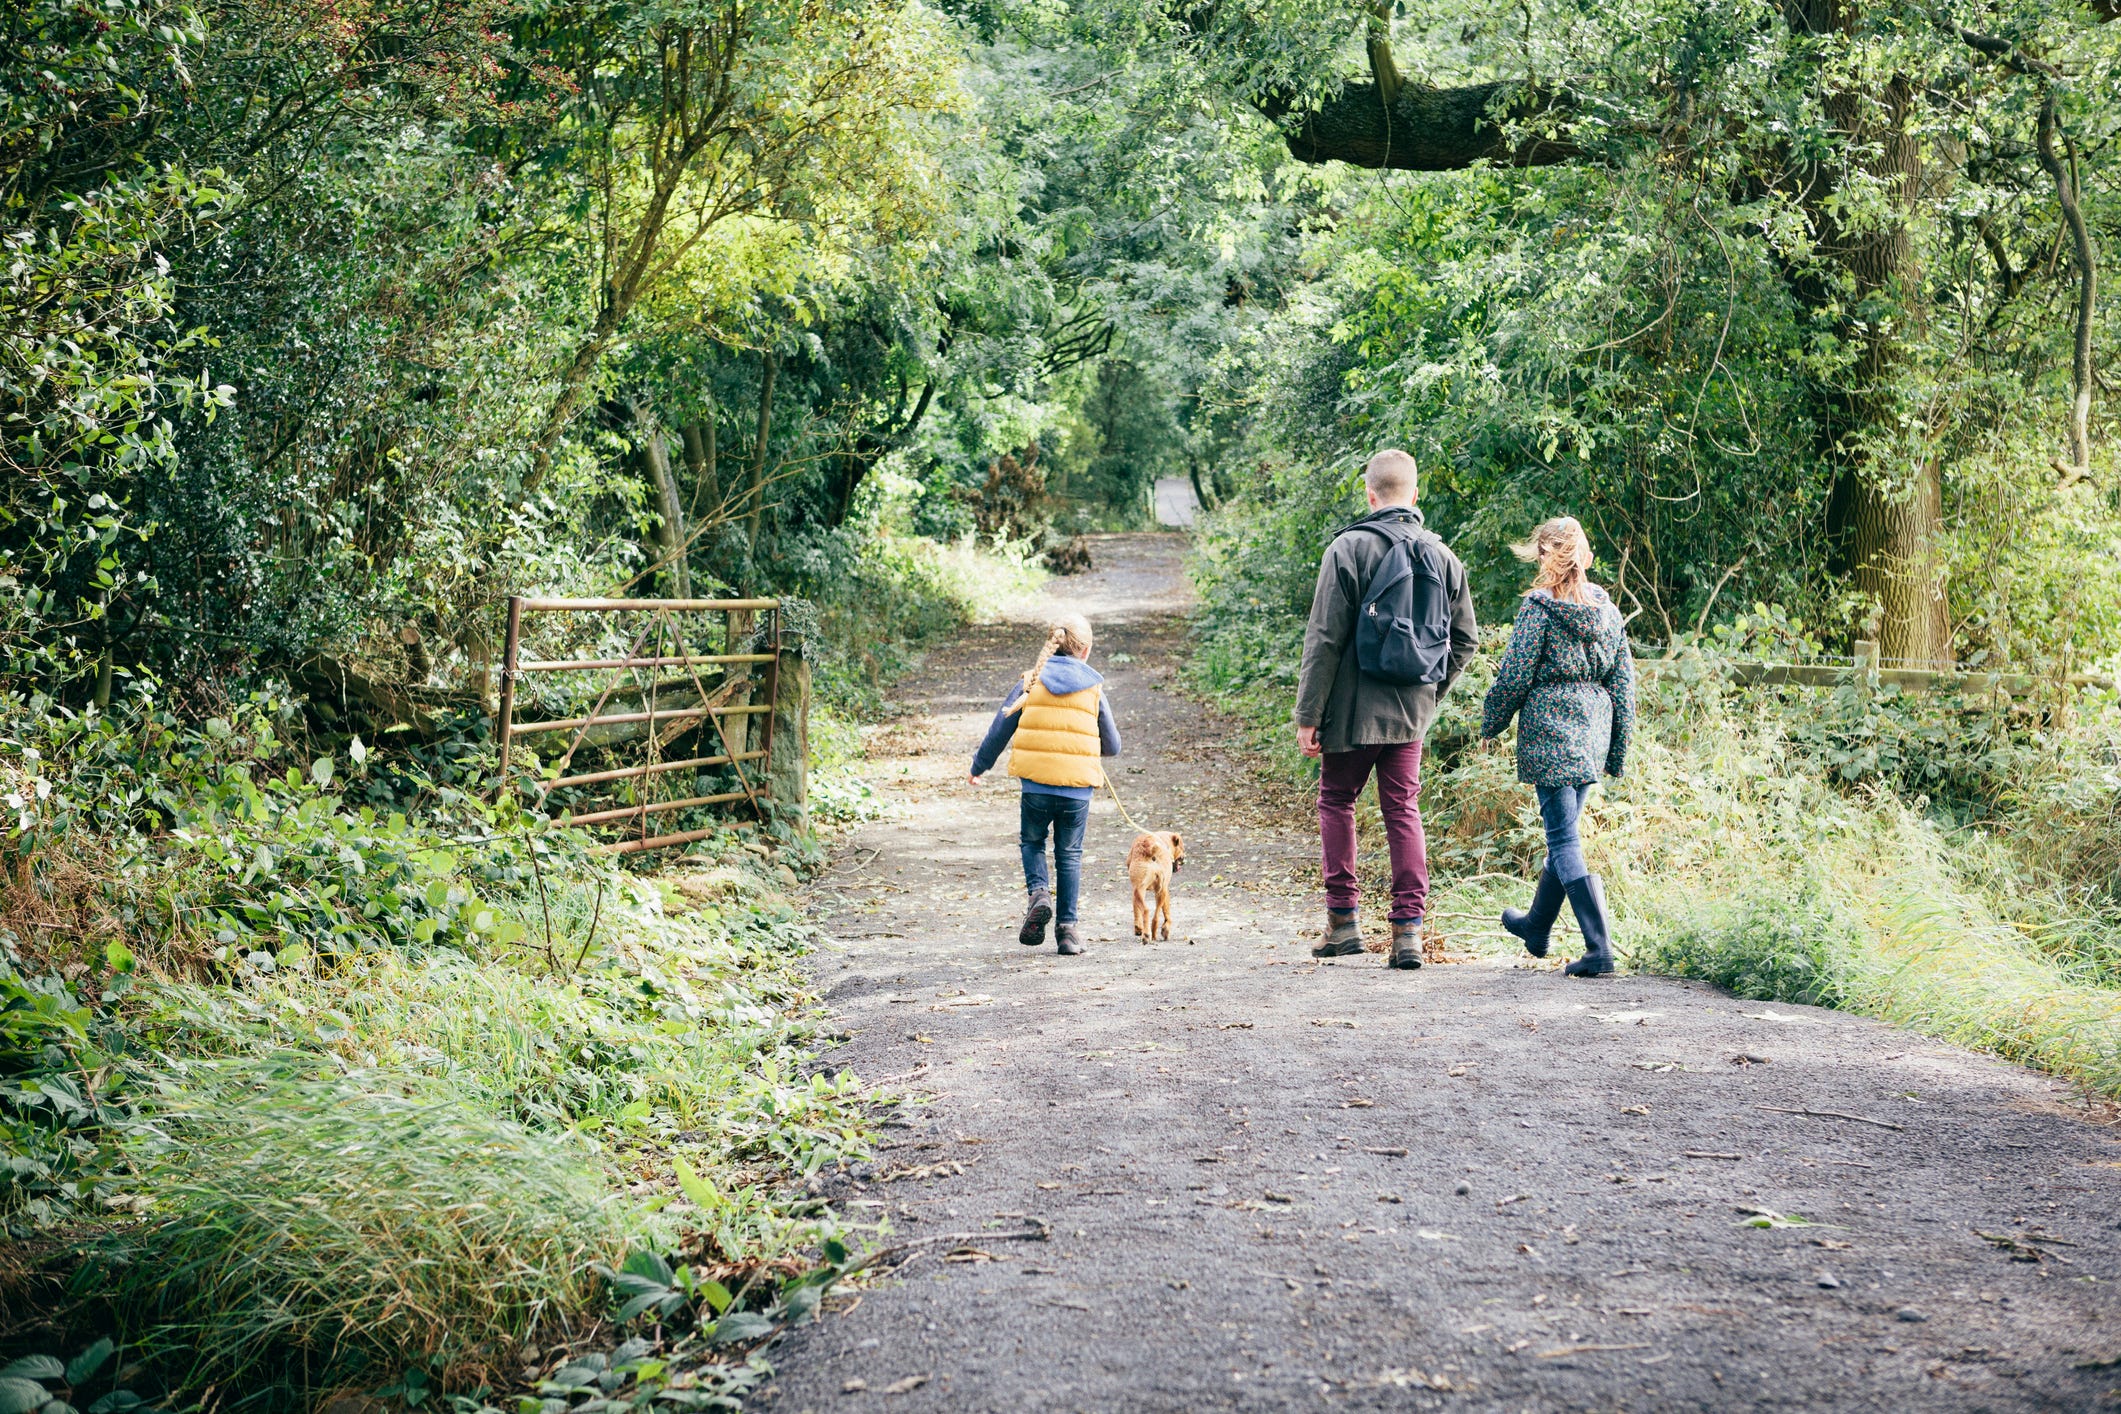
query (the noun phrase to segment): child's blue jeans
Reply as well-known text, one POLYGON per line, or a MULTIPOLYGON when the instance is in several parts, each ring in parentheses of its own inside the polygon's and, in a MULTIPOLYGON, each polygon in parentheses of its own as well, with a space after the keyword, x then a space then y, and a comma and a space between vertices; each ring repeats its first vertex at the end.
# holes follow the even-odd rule
POLYGON ((1076 922, 1083 845, 1089 812, 1089 800, 1038 792, 1026 792, 1021 795, 1020 845, 1027 890, 1033 892, 1049 888, 1053 890, 1056 921, 1064 923, 1076 922), (1057 888, 1049 878, 1045 851, 1049 828, 1052 835, 1057 888))

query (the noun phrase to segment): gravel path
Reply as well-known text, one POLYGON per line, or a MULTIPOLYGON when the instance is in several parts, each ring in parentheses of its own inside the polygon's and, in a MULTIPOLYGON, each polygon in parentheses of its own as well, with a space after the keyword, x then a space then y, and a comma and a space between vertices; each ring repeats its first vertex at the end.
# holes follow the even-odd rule
POLYGON ((831 1189, 856 1214, 889 1217, 895 1240, 978 1234, 932 1243, 845 1309, 789 1339, 761 1408, 783 1411, 1169 1411, 1324 1409, 2090 1409, 2121 1406, 2121 1133, 2069 1086, 1852 1016, 1734 1000, 1702 986, 1650 978, 1569 980, 1550 968, 1474 962, 1393 974, 1373 956, 1316 964, 1300 934, 1317 926, 1315 839, 1298 820, 1264 824, 1225 724, 1179 692, 1183 538, 1151 535, 1098 539, 1096 573, 1055 581, 1027 617, 1061 603, 1090 614, 1128 751, 1113 777, 1141 820, 1188 837, 1172 940, 1146 947, 1131 938, 1122 861, 1132 835, 1101 797, 1086 852, 1084 957, 1020 948, 1015 784, 968 788, 961 775, 993 702, 1036 649, 1024 622, 970 632, 902 686, 906 715, 877 742, 875 774, 896 813, 846 839, 809 900, 833 940, 818 960, 819 984, 852 1037, 832 1059, 927 1096, 870 1167, 831 1189), (1749 1209, 1810 1218, 1806 1226, 1743 1227, 1749 1209), (1050 1241, 1008 1240, 1039 1225, 1050 1241))

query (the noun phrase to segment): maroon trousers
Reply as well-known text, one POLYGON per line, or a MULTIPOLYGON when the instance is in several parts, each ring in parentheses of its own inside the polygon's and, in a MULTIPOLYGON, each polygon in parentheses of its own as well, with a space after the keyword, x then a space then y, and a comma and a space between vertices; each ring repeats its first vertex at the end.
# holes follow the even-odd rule
POLYGON ((1357 909, 1360 887, 1358 872, 1354 803, 1374 769, 1391 862, 1392 888, 1391 921, 1417 921, 1423 915, 1428 887, 1425 835, 1419 808, 1421 741, 1402 744, 1364 747, 1343 753, 1326 753, 1322 759, 1318 804, 1326 901, 1329 909, 1345 911, 1357 909))

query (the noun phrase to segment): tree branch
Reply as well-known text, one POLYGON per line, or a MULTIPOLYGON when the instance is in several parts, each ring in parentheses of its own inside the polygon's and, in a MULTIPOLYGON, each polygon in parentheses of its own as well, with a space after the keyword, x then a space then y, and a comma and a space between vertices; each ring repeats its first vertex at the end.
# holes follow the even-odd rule
POLYGON ((1301 161, 1316 163, 1337 160, 1364 167, 1419 171, 1460 170, 1482 160, 1510 166, 1542 166, 1570 162, 1584 155, 1569 137, 1533 135, 1512 142, 1503 130, 1505 124, 1544 117, 1564 118, 1574 104, 1568 93, 1519 82, 1507 81, 1444 89, 1404 84, 1388 104, 1374 81, 1348 84, 1313 111, 1294 116, 1287 134, 1288 149, 1301 161))

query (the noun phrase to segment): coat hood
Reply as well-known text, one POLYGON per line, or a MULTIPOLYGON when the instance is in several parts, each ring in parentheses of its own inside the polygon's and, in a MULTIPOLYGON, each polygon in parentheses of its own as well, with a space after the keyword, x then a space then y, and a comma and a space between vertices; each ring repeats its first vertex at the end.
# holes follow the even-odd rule
POLYGON ((1053 695, 1062 696, 1103 684, 1103 678, 1084 661, 1056 652, 1047 659, 1040 675, 1040 683, 1053 695))
POLYGON ((1388 506, 1373 511, 1334 530, 1334 539, 1366 524, 1407 524, 1419 529, 1425 528, 1424 518, 1418 507, 1388 506))
POLYGON ((1620 630, 1623 626, 1619 611, 1602 588, 1587 585, 1588 602, 1580 603, 1555 599, 1546 590, 1535 590, 1527 597, 1539 603, 1546 612, 1551 624, 1588 642, 1620 630))

